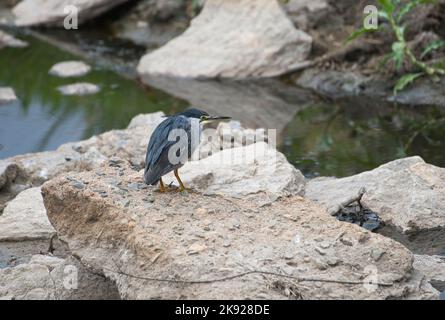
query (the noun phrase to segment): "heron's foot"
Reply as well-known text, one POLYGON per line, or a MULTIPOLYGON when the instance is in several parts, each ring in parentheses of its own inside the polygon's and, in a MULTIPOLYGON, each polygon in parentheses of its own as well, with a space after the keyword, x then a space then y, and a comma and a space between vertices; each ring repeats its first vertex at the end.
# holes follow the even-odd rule
POLYGON ((184 185, 182 181, 179 176, 178 170, 176 168, 174 171, 175 177, 176 177, 179 184, 179 191, 182 193, 187 192, 187 190, 184 185))
POLYGON ((162 180, 162 178, 160 178, 159 183, 159 192, 164 193, 167 191, 167 190, 162 180))

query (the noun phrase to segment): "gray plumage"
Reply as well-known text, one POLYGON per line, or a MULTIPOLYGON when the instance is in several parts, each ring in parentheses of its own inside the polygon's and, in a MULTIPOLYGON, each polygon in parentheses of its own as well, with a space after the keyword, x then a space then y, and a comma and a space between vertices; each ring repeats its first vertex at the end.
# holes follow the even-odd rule
MULTIPOLYGON (((199 119, 199 115, 207 115, 206 113, 202 112, 193 117, 187 116, 189 111, 173 116, 171 116, 161 122, 151 135, 147 149, 145 164, 144 178, 146 183, 152 185, 157 183, 162 176, 170 172, 183 166, 185 161, 190 158, 194 151, 192 147, 197 145, 191 143, 192 137, 192 119, 199 119), (187 135, 187 145, 180 145, 175 155, 181 157, 181 161, 179 163, 173 164, 168 160, 169 148, 176 144, 178 139, 175 141, 169 141, 169 134, 175 129, 182 129, 187 135)), ((199 126, 199 121, 197 121, 193 124, 199 126)), ((197 137, 199 140, 199 133, 197 137)))
MULTIPOLYGON (((160 180, 162 176, 183 166, 185 162, 189 159, 199 144, 201 132, 200 121, 206 121, 228 119, 230 117, 213 116, 209 116, 206 112, 192 108, 173 116, 168 117, 164 120, 156 127, 151 136, 148 144, 145 162, 144 179, 147 184, 154 185, 160 180), (169 152, 172 147, 173 156, 169 159, 169 152), (181 131, 174 132, 175 128, 181 131)), ((182 189, 184 189, 182 183, 177 176, 182 189)))

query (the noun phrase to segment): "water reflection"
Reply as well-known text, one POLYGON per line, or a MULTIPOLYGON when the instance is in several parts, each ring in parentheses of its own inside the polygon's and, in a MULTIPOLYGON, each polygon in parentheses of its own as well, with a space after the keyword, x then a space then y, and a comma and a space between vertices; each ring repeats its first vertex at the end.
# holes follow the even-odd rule
POLYGON ((96 134, 113 129, 125 127, 134 115, 162 110, 168 113, 172 113, 182 109, 188 104, 156 90, 150 89, 145 89, 134 81, 126 79, 113 72, 95 67, 91 73, 83 77, 75 79, 62 79, 48 75, 48 71, 52 65, 58 62, 77 58, 70 54, 31 37, 20 37, 31 44, 28 48, 21 49, 5 48, 0 51, 0 86, 11 86, 15 91, 21 102, 0 106, 0 158, 5 158, 17 154, 55 149, 62 143, 84 139, 96 134), (58 86, 75 82, 84 81, 98 84, 101 88, 101 92, 95 95, 80 97, 69 97, 61 95, 56 89, 58 86))
POLYGON ((366 102, 361 102, 356 100, 354 104, 349 101, 343 101, 315 104, 297 113, 292 122, 287 125, 284 134, 286 138, 282 146, 282 150, 286 155, 288 160, 310 177, 319 176, 347 176, 372 169, 386 162, 407 156, 420 155, 426 162, 445 167, 444 143, 445 133, 445 111, 435 107, 409 108, 374 102, 374 106, 366 106, 366 102))
POLYGON ((79 79, 62 79, 47 75, 52 64, 62 61, 77 59, 84 47, 60 45, 59 40, 20 36, 31 44, 28 48, 16 49, 7 48, 0 50, 0 86, 12 86, 21 102, 0 107, 0 158, 31 152, 55 149, 62 143, 84 139, 102 132, 127 126, 131 118, 138 114, 162 110, 168 114, 176 113, 189 105, 200 107, 212 114, 228 115, 242 122, 243 126, 255 128, 277 129, 278 144, 280 149, 294 165, 309 177, 321 175, 341 177, 372 169, 383 163, 406 156, 419 155, 430 163, 445 167, 444 139, 445 135, 445 110, 434 107, 420 107, 416 108, 400 107, 374 100, 355 98, 347 100, 327 101, 310 92, 278 80, 248 81, 206 81, 157 78, 144 78, 146 88, 135 81, 127 79, 93 62, 93 72, 79 79), (57 86, 85 80, 101 86, 101 92, 95 95, 82 97, 64 97, 56 90, 57 86), (48 43, 58 42, 56 47, 48 43))

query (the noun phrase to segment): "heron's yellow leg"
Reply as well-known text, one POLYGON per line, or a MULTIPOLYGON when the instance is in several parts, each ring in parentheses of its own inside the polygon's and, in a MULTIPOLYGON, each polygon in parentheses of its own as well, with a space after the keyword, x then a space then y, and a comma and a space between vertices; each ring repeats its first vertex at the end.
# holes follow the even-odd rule
POLYGON ((162 180, 162 178, 160 178, 159 181, 159 191, 161 192, 165 192, 166 190, 166 189, 162 180))
POLYGON ((175 169, 174 172, 174 174, 180 185, 180 190, 181 192, 185 190, 185 187, 182 181, 179 176, 179 174, 177 169, 175 169))

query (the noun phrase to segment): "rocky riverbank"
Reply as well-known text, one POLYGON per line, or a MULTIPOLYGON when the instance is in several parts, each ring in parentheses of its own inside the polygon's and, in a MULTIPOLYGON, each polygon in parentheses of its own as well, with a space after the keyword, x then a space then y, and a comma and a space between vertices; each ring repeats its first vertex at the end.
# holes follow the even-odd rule
MULTIPOLYGON (((151 87, 159 88, 214 113, 224 112, 243 123, 222 124, 215 130, 218 138, 230 136, 229 149, 221 151, 218 145, 204 141, 201 160, 188 163, 181 169, 185 184, 192 189, 184 194, 176 192, 174 179, 170 174, 165 179, 172 191, 164 194, 143 183, 141 169, 149 136, 165 114, 160 112, 135 116, 126 129, 109 131, 82 141, 63 144, 55 150, 22 155, 0 160, 0 299, 305 299, 437 299, 444 289, 445 251, 445 169, 429 164, 417 156, 391 161, 372 170, 344 178, 326 177, 308 179, 279 152, 264 142, 243 139, 246 133, 266 134, 264 128, 274 128, 281 134, 295 114, 325 96, 332 99, 374 97, 382 100, 407 104, 444 106, 443 79, 436 82, 425 79, 396 97, 392 95, 393 76, 384 72, 376 76, 374 67, 392 39, 371 39, 343 48, 345 39, 355 28, 362 12, 356 1, 328 1, 205 0, 194 7, 191 1, 144 0, 133 6, 126 0, 71 1, 79 10, 79 24, 84 25, 116 9, 129 8, 111 24, 117 36, 147 47, 147 51, 129 73, 151 87), (374 233, 364 227, 365 213, 375 218, 374 233), (216 165, 218 157, 227 157, 234 161, 216 165), (282 75, 285 82, 275 79, 259 79, 282 75), (242 160, 257 151, 262 156, 242 160), (254 78, 249 82, 231 80, 254 78)), ((0 24, 15 28, 42 27, 61 28, 65 16, 60 9, 65 1, 8 1, 8 10, 0 10, 0 24)), ((407 33, 414 51, 426 47, 419 37, 434 31, 434 36, 443 36, 444 17, 429 6, 417 13, 424 23, 416 24, 412 16, 407 33)), ((71 61, 44 71, 60 77, 84 76, 94 69, 82 62, 71 61)), ((88 61, 89 56, 77 46, 46 35, 44 29, 26 31, 88 61)), ((98 93, 100 86, 82 82, 58 88, 66 93, 98 93)), ((27 43, 0 30, 0 47, 26 48, 27 43)), ((0 104, 20 101, 12 87, 0 87, 0 104)))
POLYGON ((281 154, 263 142, 225 150, 220 153, 231 153, 232 159, 256 149, 267 155, 251 164, 228 164, 223 168, 211 165, 220 152, 194 163, 189 163, 183 168, 184 182, 193 189, 183 196, 175 191, 164 194, 143 183, 141 171, 146 143, 151 131, 161 119, 162 113, 137 116, 125 130, 113 130, 87 140, 63 145, 58 150, 1 160, 1 193, 5 208, 1 216, 0 261, 3 285, 0 294, 3 298, 41 298, 54 299, 77 298, 279 298, 306 298, 315 299, 360 298, 437 299, 442 286, 443 272, 425 272, 433 267, 440 271, 443 258, 423 254, 442 254, 445 248, 443 238, 445 221, 443 203, 443 169, 426 164, 418 157, 396 160, 372 171, 343 179, 325 178, 306 180, 281 154), (353 224, 339 221, 329 214, 330 208, 343 202, 361 187, 367 188, 362 204, 376 212, 387 226, 397 231, 392 234, 375 233, 353 224), (52 274, 67 265, 76 267, 82 275, 82 290, 65 289, 52 274), (205 281, 246 273, 250 274, 222 282, 201 284, 174 281, 205 281), (169 279, 170 283, 136 279, 135 277, 169 279), (41 274, 36 281, 25 280, 37 270, 41 274), (267 164, 271 157, 278 159, 275 170, 267 164), (408 242, 400 241, 396 235, 405 236, 408 242))

